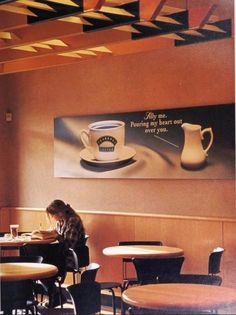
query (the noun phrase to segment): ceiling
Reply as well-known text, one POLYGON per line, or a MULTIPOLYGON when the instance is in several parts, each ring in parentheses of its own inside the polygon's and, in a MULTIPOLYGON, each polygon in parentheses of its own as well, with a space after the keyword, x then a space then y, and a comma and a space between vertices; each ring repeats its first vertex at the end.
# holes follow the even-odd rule
POLYGON ((85 60, 97 58, 109 58, 114 56, 149 51, 155 49, 176 47, 195 44, 202 42, 233 37, 233 0, 0 0, 0 74, 5 74, 81 62, 85 60))

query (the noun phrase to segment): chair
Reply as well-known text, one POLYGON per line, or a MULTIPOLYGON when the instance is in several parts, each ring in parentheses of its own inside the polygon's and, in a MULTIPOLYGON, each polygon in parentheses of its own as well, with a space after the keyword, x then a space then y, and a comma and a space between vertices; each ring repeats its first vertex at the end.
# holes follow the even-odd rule
MULTIPOLYGON (((87 283, 93 281, 95 281, 97 273, 100 267, 100 265, 96 263, 90 263, 86 268, 81 274, 81 283, 87 283)), ((101 290, 107 290, 111 292, 112 296, 112 304, 113 314, 115 315, 116 313, 115 293, 114 290, 116 288, 120 288, 121 290, 121 284, 117 282, 99 282, 100 286, 101 286, 101 290)))
POLYGON ((100 283, 93 281, 95 282, 87 282, 74 285, 67 287, 67 289, 71 295, 74 307, 76 311, 76 314, 87 315, 96 313, 101 311, 101 288, 100 283))
MULTIPOLYGON (((162 278, 164 278, 168 275, 170 277, 179 274, 181 270, 184 260, 184 256, 179 257, 163 258, 133 258, 132 261, 135 267, 137 275, 138 284, 141 285, 149 284, 162 283, 162 278)), ((154 311, 141 308, 131 307, 127 308, 130 314, 139 314, 146 315, 153 314, 151 315, 158 314, 154 311)), ((128 307, 124 304, 124 308, 128 307)), ((162 314, 164 313, 157 313, 162 314)))
POLYGON ((132 260, 134 264, 137 275, 138 282, 140 285, 156 283, 161 282, 162 277, 165 277, 166 275, 170 276, 168 277, 176 275, 180 273, 182 265, 184 261, 184 256, 179 256, 181 257, 163 258, 133 258, 132 260))
POLYGON ((220 268, 221 258, 224 251, 224 249, 220 247, 216 247, 211 253, 210 251, 208 262, 208 274, 181 274, 172 276, 168 276, 164 277, 160 280, 163 283, 189 283, 198 284, 213 285, 220 286, 222 283, 222 277, 221 277, 216 274, 220 273, 220 268))
MULTIPOLYGON (((129 285, 133 285, 138 283, 138 282, 137 278, 133 278, 127 277, 127 264, 132 263, 132 258, 123 258, 122 261, 122 265, 123 281, 122 286, 123 290, 127 289, 129 285)), ((160 241, 148 241, 144 240, 140 241, 139 240, 135 241, 133 240, 131 241, 121 241, 117 244, 120 246, 133 245, 142 245, 157 246, 161 246, 164 244, 160 241)))
POLYGON ((85 267, 89 265, 90 261, 89 252, 89 247, 86 245, 84 245, 79 247, 76 249, 69 248, 71 249, 69 249, 73 257, 74 264, 73 268, 66 267, 66 272, 72 272, 73 276, 73 284, 76 284, 76 275, 80 274, 83 267, 85 267))
POLYGON ((100 268, 100 265, 96 263, 90 263, 82 273, 81 272, 81 277, 80 282, 83 283, 94 282, 96 278, 97 272, 100 268))
POLYGON ((82 283, 74 284, 66 288, 68 292, 71 297, 73 304, 73 309, 62 308, 54 309, 49 309, 44 311, 42 315, 67 315, 71 314, 82 315, 91 315, 101 311, 101 288, 99 283, 94 281, 89 281, 91 282, 86 282, 82 283))
POLYGON ((18 262, 28 262, 41 263, 43 261, 43 257, 41 256, 2 256, 4 257, 0 257, 0 259, 1 263, 18 262))
POLYGON ((33 314, 37 315, 37 302, 34 296, 34 284, 32 280, 23 280, 19 281, 11 281, 7 282, 3 281, 1 283, 1 310, 7 315, 12 314, 12 311, 15 310, 15 314, 18 314, 18 310, 26 310, 27 315, 29 311, 33 314))
POLYGON ((222 278, 218 276, 212 275, 214 276, 209 275, 191 274, 177 274, 179 275, 169 276, 168 275, 163 277, 158 281, 161 283, 185 283, 198 284, 213 285, 220 286, 222 282, 222 278))
MULTIPOLYGON (((36 283, 31 280, 24 280, 20 281, 6 282, 1 282, 1 301, 4 314, 11 314, 13 309, 18 310, 25 309, 27 315, 29 310, 34 314, 37 314, 37 301, 35 298, 35 287, 36 283)), ((28 262, 41 263, 43 259, 41 256, 2 256, 1 259, 1 263, 18 262, 28 262)))
POLYGON ((215 247, 211 253, 210 252, 208 263, 208 274, 211 275, 215 275, 219 273, 220 273, 220 268, 221 260, 224 250, 224 249, 220 247, 215 247))
POLYGON ((112 296, 112 304, 113 314, 115 315, 116 313, 116 299, 114 289, 119 288, 121 289, 121 293, 122 291, 122 287, 121 283, 117 282, 99 282, 100 286, 101 286, 101 290, 107 290, 111 292, 112 296))
MULTIPOLYGON (((63 307, 63 298, 62 289, 61 287, 64 282, 66 276, 66 272, 65 259, 62 254, 62 251, 60 247, 63 246, 59 243, 53 243, 51 244, 26 244, 22 250, 20 252, 22 256, 27 255, 23 257, 25 257, 33 255, 39 255, 43 257, 43 263, 53 264, 54 265, 58 268, 58 272, 56 276, 55 277, 55 281, 58 285, 59 291, 60 306, 63 307)), ((47 290, 46 286, 39 282, 36 288, 36 294, 41 295, 49 295, 51 298, 51 295, 47 290)))

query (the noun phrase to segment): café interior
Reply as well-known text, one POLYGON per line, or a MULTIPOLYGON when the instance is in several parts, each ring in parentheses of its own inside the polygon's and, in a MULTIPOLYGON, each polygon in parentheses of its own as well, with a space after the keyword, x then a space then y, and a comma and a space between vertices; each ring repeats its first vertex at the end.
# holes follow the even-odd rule
MULTIPOLYGON (((80 284, 83 273, 92 262, 99 265, 95 281, 99 284, 100 314, 162 314, 163 309, 168 314, 196 314, 219 310, 218 314, 231 314, 236 308, 236 217, 235 200, 234 145, 229 148, 223 145, 234 142, 235 68, 234 61, 234 0, 1 0, 0 5, 0 164, 0 190, 1 286, 23 281, 19 272, 7 274, 7 262, 4 257, 20 256, 33 231, 49 231, 52 223, 46 215, 45 209, 54 199, 60 199, 71 205, 82 219, 87 234, 86 247, 89 252, 89 259, 76 275, 77 281, 73 279, 74 270, 68 271, 60 285, 68 299, 66 303, 56 308, 40 309, 41 302, 37 300, 38 314, 64 314, 68 306, 72 314, 90 315, 98 310, 79 312, 70 299, 73 292, 66 288, 80 284), (213 129, 212 146, 204 156, 204 167, 191 170, 180 167, 180 155, 183 144, 173 154, 174 146, 166 143, 177 127, 168 126, 160 130, 163 141, 140 133, 141 128, 133 133, 129 122, 150 113, 179 118, 197 116, 199 111, 206 114, 200 118, 199 127, 213 129), (115 163, 113 170, 109 168, 113 163, 80 155, 78 149, 84 147, 78 134, 88 122, 126 120, 126 142, 135 148, 134 153, 115 163), (180 279, 177 283, 157 283, 140 281, 135 264, 136 257, 150 260, 183 257, 180 274, 209 276, 209 259, 211 252, 221 252, 220 268, 216 275, 221 283, 196 283, 192 278, 176 288, 168 286, 169 298, 162 292, 153 291, 167 285, 179 286, 180 279), (159 241, 159 245, 139 244, 122 246, 124 241, 159 241), (185 302, 179 305, 179 292, 184 292, 184 284, 188 292, 184 296, 185 302), (138 280, 124 287, 124 279, 127 275, 138 280), (18 236, 13 237, 9 226, 18 224, 18 236), (213 127, 215 111, 221 118, 213 127), (197 290, 190 299, 191 285, 197 290), (146 295, 137 291, 147 287, 146 295), (175 308, 169 306, 176 301, 175 308), (217 297, 218 305, 212 297, 217 297)), ((37 275, 33 278, 27 274, 24 280, 38 281, 37 275)), ((200 129, 198 143, 202 141, 203 135, 200 129)), ((179 126, 172 139, 183 129, 179 126)), ((96 302, 90 294, 90 306, 96 302)))

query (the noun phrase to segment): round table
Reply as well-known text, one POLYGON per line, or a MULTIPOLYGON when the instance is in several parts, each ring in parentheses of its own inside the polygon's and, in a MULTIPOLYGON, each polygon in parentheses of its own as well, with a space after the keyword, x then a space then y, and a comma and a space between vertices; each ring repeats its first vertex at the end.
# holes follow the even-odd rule
POLYGON ((135 258, 154 257, 166 258, 182 256, 185 252, 181 249, 176 247, 164 246, 142 245, 127 245, 125 246, 118 246, 108 247, 103 250, 103 254, 108 256, 124 258, 135 258))
POLYGON ((123 292, 122 296, 122 300, 126 303, 132 306, 149 309, 171 311, 182 311, 180 310, 191 311, 214 310, 236 306, 236 290, 234 289, 221 286, 216 286, 196 284, 154 284, 150 285, 147 285, 132 287, 123 292))
POLYGON ((49 244, 55 241, 55 239, 49 239, 43 240, 37 239, 17 238, 19 239, 6 240, 6 239, 1 237, 0 240, 0 247, 18 247, 23 246, 27 244, 49 244))
POLYGON ((23 262, 19 263, 1 263, 0 266, 0 280, 3 281, 8 281, 29 280, 37 280, 50 277, 56 275, 58 271, 57 267, 53 265, 49 264, 39 263, 34 263, 23 262))

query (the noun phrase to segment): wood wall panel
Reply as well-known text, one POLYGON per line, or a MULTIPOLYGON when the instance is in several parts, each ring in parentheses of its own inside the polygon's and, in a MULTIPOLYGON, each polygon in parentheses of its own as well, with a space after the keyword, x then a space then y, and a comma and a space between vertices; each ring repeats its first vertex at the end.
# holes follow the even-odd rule
POLYGON ((35 210, 28 211, 16 210, 12 209, 10 216, 10 223, 15 224, 13 223, 18 223, 19 225, 19 229, 21 232, 25 232, 39 229, 41 224, 43 229, 46 229, 50 228, 50 222, 46 216, 44 211, 33 211, 35 210))
MULTIPOLYGON (((184 249, 185 256, 185 260, 182 271, 186 273, 207 273, 208 254, 215 246, 223 246, 225 250, 222 261, 222 268, 223 284, 227 286, 231 286, 236 288, 236 269, 235 265, 236 255, 236 220, 218 218, 218 219, 194 217, 154 215, 150 215, 103 213, 79 211, 89 237, 88 243, 90 250, 90 256, 91 262, 97 262, 102 266, 98 274, 98 280, 109 281, 121 281, 122 271, 121 259, 108 257, 102 254, 103 248, 116 245, 121 240, 137 239, 162 240, 165 245, 176 246, 184 249)), ((8 224, 18 222, 20 225, 20 231, 30 231, 38 228, 41 221, 43 228, 48 228, 50 225, 43 209, 7 208, 2 208, 0 212, 1 222, 1 231, 5 231, 8 224)), ((67 276, 67 282, 71 284, 71 276, 67 276)), ((134 271, 132 268, 129 271, 132 275, 134 271)))
POLYGON ((180 218, 173 219, 157 218, 145 218, 136 217, 136 239, 157 239, 162 241, 166 245, 179 247, 184 249, 185 255, 185 261, 183 267, 183 272, 190 272, 207 273, 207 266, 208 254, 211 249, 217 246, 222 246, 221 222, 188 219, 188 220, 180 218), (198 259, 195 258, 196 248, 198 251, 198 259), (147 226, 149 229, 143 229, 143 226, 147 226))
POLYGON ((10 210, 6 208, 2 208, 0 212, 0 220, 1 232, 5 232, 9 231, 10 214, 10 210))
POLYGON ((224 222, 223 225, 224 245, 225 251, 223 258, 224 264, 224 271, 223 269, 224 275, 224 283, 227 283, 228 286, 236 287, 236 235, 235 230, 236 232, 236 226, 235 222, 224 222))

